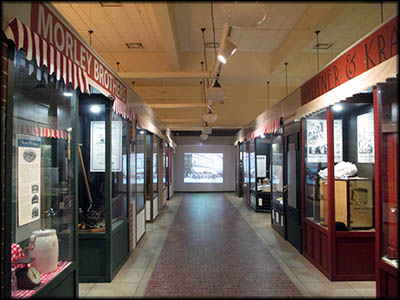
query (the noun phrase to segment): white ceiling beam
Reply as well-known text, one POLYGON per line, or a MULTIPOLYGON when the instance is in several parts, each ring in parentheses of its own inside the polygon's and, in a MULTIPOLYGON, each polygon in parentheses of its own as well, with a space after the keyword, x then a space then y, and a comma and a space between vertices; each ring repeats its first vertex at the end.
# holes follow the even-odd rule
POLYGON ((310 5, 302 16, 288 34, 287 36, 277 49, 273 52, 271 62, 271 73, 280 65, 289 60, 301 52, 307 44, 315 38, 314 28, 319 30, 323 29, 315 27, 323 24, 327 24, 327 22, 332 20, 345 10, 345 6, 341 6, 336 3, 319 3, 317 2, 310 5))
POLYGON ((195 79, 212 78, 212 75, 213 76, 211 72, 118 72, 118 74, 121 78, 126 80, 143 79, 195 79))
POLYGON ((151 4, 156 18, 158 27, 162 37, 164 38, 163 41, 164 47, 168 55, 168 62, 172 70, 179 70, 181 69, 179 56, 177 44, 177 40, 172 10, 169 3, 163 2, 156 2, 151 4))

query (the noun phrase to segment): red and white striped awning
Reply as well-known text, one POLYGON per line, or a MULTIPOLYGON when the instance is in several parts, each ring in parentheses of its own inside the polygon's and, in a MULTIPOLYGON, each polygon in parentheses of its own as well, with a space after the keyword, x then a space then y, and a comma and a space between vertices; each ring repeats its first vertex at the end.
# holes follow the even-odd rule
POLYGON ((81 92, 90 94, 88 79, 88 74, 72 61, 49 44, 36 33, 31 31, 29 27, 24 24, 15 17, 4 31, 7 38, 13 41, 16 46, 16 50, 24 49, 26 52, 26 57, 29 62, 34 58, 38 67, 46 66, 48 70, 49 75, 55 74, 57 80, 63 79, 66 84, 72 83, 73 90, 79 86, 81 92))
POLYGON ((68 132, 64 130, 53 129, 49 128, 41 127, 26 125, 18 125, 15 131, 19 134, 24 134, 36 136, 45 138, 66 139, 68 139, 68 132))
POLYGON ((122 100, 115 96, 111 97, 114 99, 113 106, 113 112, 119 115, 123 118, 131 120, 135 120, 134 112, 132 108, 122 101, 122 100))
POLYGON ((281 134, 282 132, 281 123, 281 119, 279 116, 279 118, 272 120, 269 122, 264 126, 257 129, 250 133, 246 136, 246 140, 250 140, 259 137, 263 135, 272 134, 281 134))

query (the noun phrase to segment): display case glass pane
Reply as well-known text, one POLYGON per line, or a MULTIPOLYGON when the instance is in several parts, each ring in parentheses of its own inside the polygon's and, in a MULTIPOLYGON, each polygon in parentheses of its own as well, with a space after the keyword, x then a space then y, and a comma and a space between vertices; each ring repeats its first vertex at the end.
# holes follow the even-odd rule
POLYGON ((282 136, 275 136, 272 138, 271 153, 272 157, 271 162, 271 166, 272 174, 271 178, 272 188, 272 200, 282 205, 283 205, 283 151, 282 136))
POLYGON ((80 95, 79 100, 79 127, 80 133, 78 139, 78 157, 79 163, 78 176, 79 214, 79 229, 81 233, 101 232, 105 233, 105 212, 106 208, 105 203, 106 199, 105 182, 106 159, 105 150, 106 141, 105 127, 106 113, 109 113, 109 100, 101 95, 97 94, 91 95, 80 95))
POLYGON ((154 198, 158 196, 158 158, 157 160, 158 154, 158 137, 155 135, 153 135, 153 160, 152 164, 153 170, 153 178, 152 183, 153 181, 153 196, 154 198))
MULTIPOLYGON (((372 101, 372 93, 366 94, 365 92, 363 95, 345 102, 337 103, 331 107, 334 116, 333 133, 335 157, 335 166, 334 171, 335 181, 334 185, 335 205, 335 214, 336 230, 371 230, 374 226, 373 221, 374 209, 373 211, 374 194, 373 190, 374 180, 374 162, 375 158, 374 143, 374 123, 372 101)), ((320 184, 321 188, 321 201, 320 212, 322 225, 326 225, 328 221, 327 186, 327 180, 321 180, 320 184)))
POLYGON ((146 200, 150 200, 152 196, 152 188, 153 184, 152 173, 152 162, 153 158, 152 153, 152 134, 146 131, 145 140, 145 170, 146 168, 145 177, 145 194, 146 200))
MULTIPOLYGON (((12 211, 6 212, 12 216, 11 239, 11 267, 20 269, 25 266, 14 262, 20 258, 28 256, 36 259, 30 264, 42 274, 47 273, 49 277, 55 276, 75 258, 75 226, 74 222, 75 206, 74 182, 75 174, 72 143, 73 111, 75 105, 76 93, 69 86, 65 86, 62 81, 57 81, 54 76, 48 76, 46 68, 39 69, 34 61, 26 61, 24 52, 15 52, 13 99, 8 105, 12 105, 12 129, 7 134, 11 134, 12 142, 11 148, 12 154, 7 158, 11 160, 11 169, 6 171, 11 175, 10 198, 12 211)), ((13 293, 13 297, 29 297, 35 292, 20 289, 13 293)))
POLYGON ((267 136, 256 138, 256 166, 257 190, 259 191, 271 193, 270 171, 271 167, 270 166, 271 140, 270 135, 267 136))
POLYGON ((250 172, 249 176, 250 180, 250 190, 255 192, 256 190, 256 161, 255 144, 255 140, 251 140, 249 143, 249 164, 250 172))
POLYGON ((243 157, 243 172, 244 184, 249 184, 249 157, 248 146, 248 142, 246 142, 245 144, 244 142, 243 157))
POLYGON ((163 189, 167 188, 166 187, 167 168, 166 163, 167 163, 166 161, 167 157, 166 154, 167 150, 167 146, 163 143, 163 148, 162 146, 163 152, 163 160, 162 158, 163 164, 163 189))
POLYGON ((327 131, 326 110, 321 111, 313 114, 305 118, 304 123, 304 129, 305 147, 304 151, 305 155, 305 213, 305 217, 319 224, 320 221, 320 179, 324 179, 322 171, 327 172, 327 131))
POLYGON ((388 84, 379 84, 377 89, 378 99, 381 105, 381 141, 380 154, 381 160, 380 168, 381 172, 380 177, 381 190, 380 199, 382 204, 381 227, 381 233, 382 237, 381 244, 381 256, 385 261, 398 269, 398 207, 399 195, 398 182, 399 178, 398 143, 398 83, 396 78, 388 84))
POLYGON ((144 209, 145 201, 145 141, 146 135, 144 129, 137 128, 137 135, 136 140, 137 138, 136 155, 136 187, 137 191, 136 200, 136 207, 137 213, 144 209))
POLYGON ((112 197, 111 201, 112 205, 112 212, 111 210, 113 228, 119 224, 126 220, 127 214, 128 186, 128 178, 127 174, 128 160, 128 154, 127 152, 129 140, 128 135, 128 120, 124 119, 118 115, 113 113, 111 114, 112 126, 111 146, 112 158, 112 197))
POLYGON ((134 141, 131 141, 130 144, 130 166, 129 170, 130 176, 130 202, 132 202, 136 200, 136 146, 134 141))

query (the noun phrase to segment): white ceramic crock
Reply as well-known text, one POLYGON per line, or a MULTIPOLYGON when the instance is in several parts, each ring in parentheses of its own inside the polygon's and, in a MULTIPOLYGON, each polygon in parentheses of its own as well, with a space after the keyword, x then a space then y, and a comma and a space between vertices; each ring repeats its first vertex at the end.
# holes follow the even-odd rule
POLYGON ((44 230, 37 230, 32 232, 29 243, 31 248, 32 248, 29 252, 29 256, 36 259, 30 264, 34 267, 41 273, 47 273, 55 271, 57 267, 59 252, 58 240, 55 229, 46 229, 44 230))

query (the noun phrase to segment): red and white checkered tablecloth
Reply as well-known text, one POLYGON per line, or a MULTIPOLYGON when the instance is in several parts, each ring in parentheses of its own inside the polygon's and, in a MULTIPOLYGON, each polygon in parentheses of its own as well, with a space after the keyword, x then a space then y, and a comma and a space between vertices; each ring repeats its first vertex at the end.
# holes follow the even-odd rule
POLYGON ((57 269, 53 272, 44 274, 40 274, 41 282, 39 286, 36 289, 32 290, 17 290, 17 292, 15 298, 29 298, 33 296, 36 292, 42 288, 59 274, 71 264, 71 262, 67 261, 60 261, 59 260, 57 269))
MULTIPOLYGON (((16 243, 12 243, 11 246, 11 262, 13 263, 19 260, 20 259, 25 257, 25 255, 20 245, 16 243)), ((12 264, 12 267, 17 269, 26 267, 25 266, 25 264, 15 264, 17 265, 12 264)), ((30 267, 30 264, 28 264, 28 267, 30 267)))

